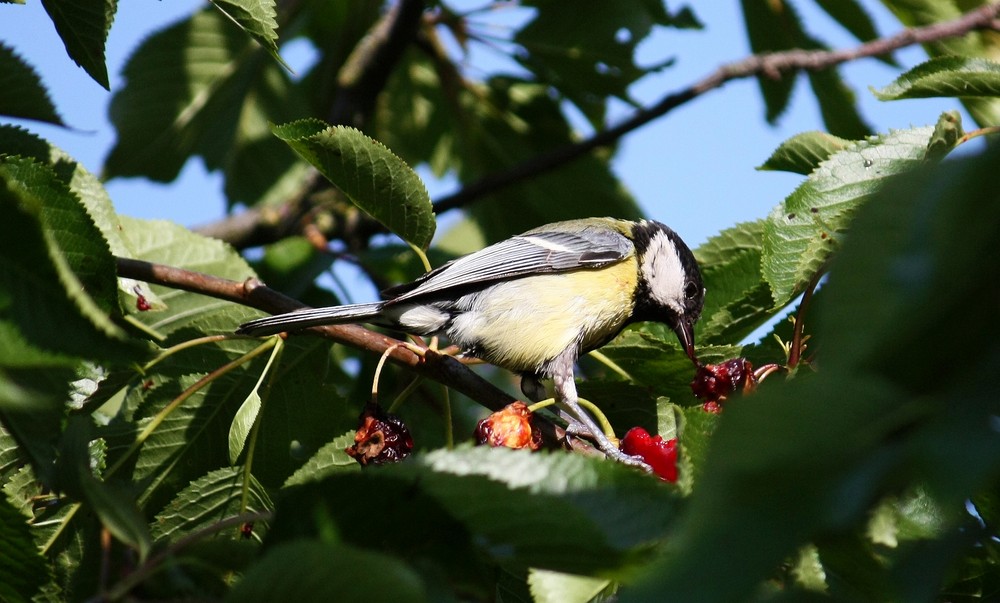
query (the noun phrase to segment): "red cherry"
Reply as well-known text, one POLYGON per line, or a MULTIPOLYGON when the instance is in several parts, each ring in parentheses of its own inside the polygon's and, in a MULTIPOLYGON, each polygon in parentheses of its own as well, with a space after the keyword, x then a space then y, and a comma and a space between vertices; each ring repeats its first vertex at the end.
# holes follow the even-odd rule
POLYGON ((677 464, 677 442, 676 438, 664 441, 660 435, 651 436, 646 430, 640 427, 634 427, 627 432, 621 442, 621 450, 627 454, 634 456, 638 456, 644 460, 663 481, 676 482, 678 475, 677 464))
POLYGON ((690 386, 695 396, 706 401, 703 407, 707 412, 718 412, 721 408, 720 403, 727 399, 733 392, 741 388, 752 388, 756 383, 752 364, 742 357, 737 357, 716 365, 700 365, 690 386))

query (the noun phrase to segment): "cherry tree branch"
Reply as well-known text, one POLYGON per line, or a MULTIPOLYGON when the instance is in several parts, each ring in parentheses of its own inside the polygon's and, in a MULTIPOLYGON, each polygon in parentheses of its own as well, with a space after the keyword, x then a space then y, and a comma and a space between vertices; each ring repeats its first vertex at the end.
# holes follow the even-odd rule
MULTIPOLYGON (((426 348, 422 356, 413 352, 398 340, 357 325, 329 325, 309 328, 302 332, 321 336, 335 342, 378 355, 388 352, 388 358, 395 363, 455 390, 488 408, 495 411, 516 400, 472 371, 453 357, 426 348)), ((287 312, 306 307, 300 302, 268 287, 255 278, 240 282, 166 265, 139 260, 117 257, 116 262, 118 276, 174 288, 253 307, 273 314, 287 312)), ((593 454, 596 450, 588 443, 577 438, 567 439, 564 429, 538 416, 537 424, 547 442, 554 443, 565 441, 574 449, 593 454)))
MULTIPOLYGON (((753 55, 723 65, 687 87, 668 94, 652 106, 642 109, 623 121, 584 140, 555 149, 465 185, 459 190, 436 200, 433 207, 437 213, 463 207, 513 184, 544 175, 597 149, 614 145, 622 137, 698 97, 731 81, 759 76, 774 78, 796 71, 818 71, 856 60, 888 54, 896 50, 917 44, 924 44, 962 36, 978 30, 1000 31, 1000 2, 994 2, 974 9, 951 21, 905 29, 894 35, 870 41, 852 48, 835 50, 794 50, 753 55)), ((248 240, 257 246, 278 239, 286 229, 265 224, 263 228, 257 228, 259 220, 275 221, 273 213, 248 210, 248 214, 234 214, 214 223, 198 227, 195 231, 219 237, 241 248, 248 240)), ((412 24, 414 3, 394 13, 388 13, 376 31, 381 34, 374 37, 393 47, 390 56, 398 58, 399 40, 412 40, 409 29, 391 26, 398 14, 403 14, 405 23, 412 24)), ((359 241, 383 229, 371 220, 354 221, 333 235, 359 241)), ((385 65, 377 61, 361 59, 378 56, 373 45, 371 53, 359 55, 358 65, 385 65)), ((378 88, 370 82, 384 83, 384 79, 374 78, 364 86, 366 99, 378 88)), ((284 213, 289 218, 303 215, 298 211, 290 210, 284 213)), ((287 221, 279 221, 287 227, 287 221)))
POLYGON ((798 71, 818 71, 863 58, 880 56, 911 45, 927 43, 960 36, 979 30, 1000 30, 997 19, 1000 12, 1000 2, 994 2, 975 9, 954 20, 920 27, 906 29, 892 36, 873 40, 850 49, 830 50, 794 50, 754 55, 723 65, 688 87, 665 96, 654 105, 638 111, 631 117, 582 141, 561 147, 466 185, 457 192, 438 199, 434 204, 434 210, 438 213, 461 207, 513 184, 548 173, 599 148, 611 146, 624 136, 696 98, 731 81, 762 75, 776 80, 786 73, 798 71))
MULTIPOLYGON (((427 350, 423 356, 418 355, 401 345, 399 340, 357 325, 330 325, 310 328, 306 331, 348 346, 380 355, 391 349, 388 356, 394 363, 408 368, 419 374, 449 386, 495 411, 516 400, 473 372, 453 357, 427 350)), ((185 269, 133 259, 116 258, 118 275, 200 294, 253 307, 274 314, 287 312, 307 307, 300 302, 268 287, 255 278, 239 282, 185 269)))

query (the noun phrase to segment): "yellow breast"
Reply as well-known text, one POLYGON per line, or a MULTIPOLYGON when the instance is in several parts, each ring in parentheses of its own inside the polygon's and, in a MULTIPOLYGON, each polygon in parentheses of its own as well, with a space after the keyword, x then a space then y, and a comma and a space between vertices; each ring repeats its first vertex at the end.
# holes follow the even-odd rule
POLYGON ((494 285, 473 301, 454 321, 448 332, 449 338, 461 347, 471 350, 488 362, 518 372, 536 370, 572 345, 583 351, 602 345, 626 324, 632 312, 632 295, 637 285, 637 270, 634 258, 599 269, 527 277, 494 285))

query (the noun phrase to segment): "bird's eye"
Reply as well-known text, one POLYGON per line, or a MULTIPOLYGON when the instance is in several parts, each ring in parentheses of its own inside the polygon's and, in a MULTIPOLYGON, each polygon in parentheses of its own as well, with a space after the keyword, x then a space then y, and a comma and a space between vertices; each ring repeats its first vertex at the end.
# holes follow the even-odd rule
POLYGON ((696 298, 698 294, 699 290, 698 286, 693 282, 688 282, 685 288, 685 298, 688 300, 692 300, 696 298))

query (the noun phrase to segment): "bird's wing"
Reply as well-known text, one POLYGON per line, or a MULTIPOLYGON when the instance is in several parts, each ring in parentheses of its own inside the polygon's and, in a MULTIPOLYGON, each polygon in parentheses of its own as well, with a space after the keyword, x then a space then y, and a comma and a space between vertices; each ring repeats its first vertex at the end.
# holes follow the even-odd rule
POLYGON ((387 289, 384 293, 393 303, 469 285, 478 285, 536 274, 559 272, 585 268, 596 268, 621 261, 634 253, 634 247, 630 240, 620 233, 604 229, 588 229, 577 232, 532 232, 513 237, 447 263, 410 283, 387 289))

